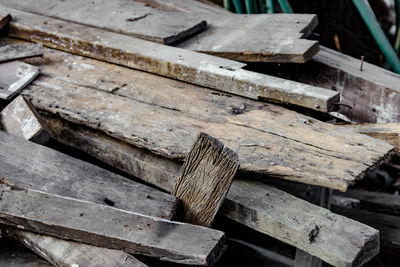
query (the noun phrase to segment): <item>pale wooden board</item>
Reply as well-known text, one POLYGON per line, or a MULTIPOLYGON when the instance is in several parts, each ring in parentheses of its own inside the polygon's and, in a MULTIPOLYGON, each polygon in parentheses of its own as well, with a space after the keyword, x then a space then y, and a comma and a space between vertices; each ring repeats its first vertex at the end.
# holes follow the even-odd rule
MULTIPOLYGON (((341 265, 345 266, 356 259, 355 251, 364 252, 369 257, 377 252, 376 242, 377 232, 370 228, 361 225, 357 222, 343 218, 328 211, 289 195, 282 191, 256 182, 234 180, 230 191, 238 189, 244 194, 228 194, 220 213, 238 222, 256 230, 302 249, 313 255, 320 257, 323 261, 331 262, 336 258, 341 265), (319 232, 319 236, 311 245, 308 236, 311 225, 320 222, 324 226, 323 231, 319 232), (371 242, 360 247, 360 243, 352 243, 353 236, 359 241, 367 232, 371 233, 371 242), (287 208, 288 203, 294 204, 300 201, 296 208, 287 208), (321 242, 332 237, 336 240, 329 243, 321 242), (336 224, 335 221, 341 221, 346 220, 345 225, 336 224), (346 245, 344 252, 340 249, 343 241, 346 245), (348 256, 351 254, 355 257, 344 259, 343 254, 348 256), (305 218, 306 223, 296 218, 305 218), (259 205, 255 203, 269 203, 265 205, 259 205), (234 212, 231 207, 235 207, 234 212), (258 194, 249 194, 251 192, 258 194)), ((125 143, 109 137, 102 133, 94 131, 84 127, 75 125, 46 116, 44 119, 47 125, 52 129, 54 137, 61 142, 81 150, 100 159, 105 162, 148 182, 169 191, 173 189, 174 185, 180 174, 180 164, 165 158, 159 157, 147 151, 130 146, 125 143)))
POLYGON ((11 44, 9 45, 4 45, 0 46, 0 62, 10 61, 23 58, 30 57, 38 56, 42 55, 43 51, 43 45, 41 44, 28 44, 24 45, 16 44, 11 44))
POLYGON ((172 158, 181 158, 188 152, 197 132, 203 130, 220 139, 239 154, 242 170, 263 173, 267 173, 287 179, 345 190, 349 184, 362 177, 365 170, 379 162, 391 149, 388 145, 362 135, 351 133, 345 133, 336 127, 279 107, 229 95, 217 94, 211 90, 89 59, 53 51, 46 52, 43 59, 32 59, 26 61, 40 67, 46 76, 50 76, 57 80, 42 78, 45 83, 41 85, 50 88, 27 91, 37 108, 62 115, 67 119, 89 125, 94 128, 104 130, 110 135, 140 147, 144 147, 164 156, 172 158), (108 103, 103 102, 103 97, 117 102, 108 108, 108 103), (175 116, 179 116, 182 121, 177 121, 175 116), (149 121, 150 113, 154 122, 149 121), (89 88, 100 89, 95 91, 89 88))
POLYGON ((9 7, 24 11, 30 12, 74 22, 82 24, 101 28, 133 36, 155 42, 169 44, 196 33, 206 28, 207 22, 200 17, 196 17, 180 12, 165 12, 152 8, 147 5, 129 0, 116 0, 112 1, 102 0, 83 1, 77 0, 60 1, 56 0, 39 0, 35 1, 13 0, 0 0, 0 4, 9 7))
POLYGON ((211 227, 215 217, 230 187, 239 167, 239 159, 236 153, 231 150, 218 140, 204 133, 200 133, 192 147, 188 155, 182 168, 182 173, 175 185, 172 194, 182 200, 183 208, 183 220, 186 222, 207 227, 211 227))
POLYGON ((50 133, 41 125, 40 118, 32 104, 21 96, 18 96, 8 105, 0 112, 0 129, 12 134, 21 136, 36 143, 43 144, 47 142, 50 138, 50 133))
POLYGON ((224 233, 213 229, 177 222, 130 212, 103 205, 60 196, 30 189, 21 189, 0 184, 0 222, 9 225, 28 230, 61 238, 87 243, 98 246, 116 249, 122 249, 129 253, 136 253, 158 258, 165 261, 170 261, 184 264, 207 265, 215 263, 222 252, 224 241, 224 233))
POLYGON ((242 69, 243 64, 229 60, 204 54, 158 44, 115 33, 71 23, 10 9, 4 7, 4 10, 10 11, 17 20, 10 23, 10 36, 42 43, 50 47, 130 67, 215 89, 255 99, 263 99, 283 103, 287 103, 324 112, 329 111, 332 107, 332 103, 339 100, 339 95, 333 91, 319 88, 249 71, 242 69))
POLYGON ((64 240, 52 237, 33 233, 15 228, 7 227, 6 232, 11 235, 33 251, 38 255, 44 258, 55 266, 79 266, 92 267, 101 266, 120 267, 124 266, 131 267, 143 267, 147 266, 139 261, 131 255, 120 250, 109 249, 71 241, 64 240))
POLYGON ((25 140, 23 138, 0 131, 0 145, 2 149, 0 151, 0 178, 4 177, 9 182, 23 188, 35 188, 57 194, 89 201, 101 204, 113 203, 114 207, 145 214, 170 219, 175 214, 177 202, 176 198, 170 195, 132 181, 118 175, 102 169, 98 167, 63 154, 57 151, 33 143, 25 140), (60 186, 59 183, 65 183, 69 186, 60 186))
POLYGON ((21 90, 28 84, 37 77, 40 72, 38 68, 19 61, 11 61, 13 62, 0 63, 0 99, 10 99, 21 90))
POLYGON ((4 12, 1 12, 0 10, 0 30, 11 20, 11 16, 8 14, 4 12))

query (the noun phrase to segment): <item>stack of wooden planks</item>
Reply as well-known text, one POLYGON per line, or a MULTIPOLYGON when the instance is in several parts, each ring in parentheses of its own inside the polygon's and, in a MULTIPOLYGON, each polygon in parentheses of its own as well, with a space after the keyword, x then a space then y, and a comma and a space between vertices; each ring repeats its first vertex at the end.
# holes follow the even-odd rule
MULTIPOLYGON (((41 71, 40 77, 25 82, 22 95, 10 101, 17 92, 7 99, 8 106, 1 111, 0 152, 0 227, 5 234, 19 241, 52 264, 59 266, 131 266, 162 265, 162 261, 194 265, 213 265, 224 255, 225 236, 223 232, 210 228, 216 214, 297 248, 294 266, 320 266, 323 261, 335 266, 361 266, 379 253, 380 239, 385 245, 388 238, 379 234, 380 227, 344 209, 337 194, 331 197, 331 190, 345 191, 370 170, 392 155, 400 142, 396 125, 368 132, 363 126, 337 126, 300 113, 306 109, 323 116, 338 110, 339 93, 320 84, 309 85, 293 81, 290 73, 282 78, 251 71, 253 67, 234 60, 250 62, 306 62, 318 52, 318 42, 304 40, 318 24, 315 15, 236 15, 196 1, 158 0, 78 1, 0 1, 0 15, 9 20, 7 36, 1 40, 12 60, 19 56, 11 54, 24 46, 22 63, 41 71), (50 136, 58 142, 83 152, 113 167, 109 171, 44 146, 50 136), (276 186, 275 179, 316 186, 310 191, 276 186), (270 38, 253 38, 262 28, 270 38), (321 192, 311 197, 304 192, 321 192), (41 42, 38 47, 28 42, 41 42), (132 180, 120 175, 131 175, 132 180)), ((0 64, 8 78, 14 67, 0 64)), ((315 64, 324 49, 307 64, 315 64)), ((376 81, 367 81, 372 86, 378 86, 376 81)))

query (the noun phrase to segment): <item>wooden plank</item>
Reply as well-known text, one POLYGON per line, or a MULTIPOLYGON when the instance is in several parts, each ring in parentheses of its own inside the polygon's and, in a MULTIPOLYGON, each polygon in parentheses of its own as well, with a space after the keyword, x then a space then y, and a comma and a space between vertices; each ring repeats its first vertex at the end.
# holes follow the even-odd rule
POLYGON ((24 229, 57 237, 114 249, 122 249, 129 253, 136 253, 158 258, 165 261, 170 261, 183 264, 206 265, 212 264, 217 261, 222 251, 224 240, 224 233, 213 229, 177 222, 130 212, 103 205, 60 196, 30 189, 20 189, 2 184, 0 188, 1 195, 0 204, 0 222, 24 229))
POLYGON ((204 133, 200 133, 197 138, 188 155, 182 168, 182 173, 175 185, 172 194, 182 200, 183 208, 183 220, 190 223, 207 227, 211 226, 218 211, 229 189, 239 167, 239 160, 237 154, 231 150, 218 140, 204 133))
POLYGON ((37 77, 40 72, 38 68, 19 61, 12 61, 14 62, 0 63, 0 99, 9 99, 11 98, 37 77))
POLYGON ((0 31, 5 25, 9 24, 8 23, 11 19, 11 18, 10 14, 4 13, 5 12, 0 12, 0 31))
MULTIPOLYGON (((392 153, 392 147, 384 142, 362 135, 349 132, 345 135, 334 127, 283 109, 277 109, 281 114, 281 119, 276 118, 276 113, 271 112, 276 107, 260 105, 253 103, 249 106, 241 104, 232 107, 229 99, 220 98, 228 102, 225 109, 215 108, 226 114, 232 111, 233 115, 216 117, 210 112, 210 117, 203 118, 195 114, 187 114, 176 106, 172 109, 165 106, 171 96, 167 89, 163 94, 167 98, 158 98, 159 104, 141 101, 49 78, 42 77, 24 93, 32 102, 38 110, 49 112, 73 122, 85 125, 105 132, 109 135, 135 146, 147 149, 159 155, 176 160, 183 160, 189 151, 199 130, 205 132, 221 140, 238 154, 241 162, 241 170, 258 173, 269 173, 287 179, 324 186, 345 191, 348 185, 363 177, 365 171, 379 163, 388 155, 392 153), (242 112, 240 107, 247 108, 242 114, 236 114, 242 112), (282 124, 283 119, 286 123, 282 124)), ((185 103, 174 95, 174 102, 185 103)), ((196 102, 192 97, 185 105, 196 102)), ((215 100, 210 106, 215 107, 219 105, 215 100)), ((202 112, 203 106, 196 113, 202 112)), ((190 96, 186 90, 183 94, 190 96)), ((207 98, 215 96, 208 94, 207 98)))
POLYGON ((329 111, 332 107, 332 103, 339 100, 339 94, 329 90, 319 88, 249 71, 242 69, 243 65, 241 63, 186 50, 162 45, 107 31, 96 29, 41 16, 4 8, 4 10, 10 11, 17 20, 10 24, 9 36, 37 42, 41 42, 45 45, 53 48, 102 60, 157 74, 222 91, 240 95, 254 99, 262 99, 291 104, 324 112, 329 111))
POLYGON ((10 44, 8 45, 4 45, 0 47, 0 62, 4 62, 19 59, 30 57, 38 56, 42 55, 43 51, 43 45, 41 44, 28 44, 24 45, 16 44, 10 44))
POLYGON ((18 96, 7 106, 0 112, 0 128, 7 132, 12 134, 21 136, 28 140, 32 141, 39 144, 43 144, 47 142, 50 138, 50 132, 41 125, 40 118, 32 104, 21 96, 18 96))
MULTIPOLYGON (((340 216, 292 196, 282 191, 263 184, 248 180, 235 179, 220 211, 223 215, 260 232, 271 236, 292 245, 320 258, 325 261, 340 266, 347 266, 353 263, 366 261, 378 252, 377 243, 378 235, 377 231, 359 223, 340 216), (317 237, 311 244, 308 235, 315 225, 321 226, 317 237)), ((92 155, 120 169, 148 182, 171 192, 180 174, 180 163, 160 157, 148 151, 139 149, 110 137, 104 134, 79 125, 75 125, 46 116, 44 120, 53 131, 54 137, 61 142, 74 147, 92 155)))
POLYGON ((92 26, 125 34, 151 41, 166 44, 173 43, 196 33, 206 28, 207 22, 201 18, 192 16, 179 12, 163 12, 147 5, 129 0, 105 1, 107 0, 96 0, 88 2, 84 2, 77 0, 64 1, 48 0, 29 1, 1 0, 0 4, 9 7, 24 11, 48 16, 74 22, 85 25, 92 26))
POLYGON ((52 237, 33 233, 15 228, 7 227, 6 229, 6 233, 11 235, 33 251, 38 255, 42 257, 55 266, 83 266, 87 267, 104 266, 116 267, 118 266, 139 267, 143 267, 147 266, 136 259, 128 253, 118 250, 104 248, 76 242, 64 240, 52 237))
POLYGON ((176 211, 177 199, 170 195, 129 180, 123 177, 87 163, 73 158, 43 146, 38 145, 27 141, 20 137, 16 136, 0 131, 0 142, 1 146, 0 157, 0 177, 4 177, 7 181, 21 188, 29 188, 38 189, 60 195, 90 201, 95 203, 112 205, 113 207, 126 210, 168 219, 172 218, 176 211), (130 201, 133 197, 136 201, 130 201))
POLYGON ((383 140, 390 144, 394 146, 396 151, 400 152, 400 123, 367 123, 369 124, 348 125, 344 125, 343 127, 359 133, 368 135, 369 136, 383 140))

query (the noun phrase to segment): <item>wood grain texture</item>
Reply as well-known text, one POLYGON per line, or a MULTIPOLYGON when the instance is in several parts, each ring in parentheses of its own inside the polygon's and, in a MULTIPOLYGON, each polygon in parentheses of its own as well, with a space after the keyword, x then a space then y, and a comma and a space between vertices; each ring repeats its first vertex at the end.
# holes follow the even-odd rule
MULTIPOLYGON (((230 190, 240 190, 240 193, 228 193, 222 207, 219 212, 224 215, 261 233, 266 234, 292 245, 320 258, 325 261, 332 263, 337 260, 343 265, 347 266, 351 262, 362 262, 364 259, 355 260, 364 253, 369 257, 377 252, 376 242, 377 232, 370 228, 363 226, 359 223, 334 214, 324 209, 303 201, 284 192, 266 185, 249 180, 243 181, 235 179, 230 190), (323 226, 314 242, 310 243, 309 234, 315 224, 323 226), (363 235, 370 233, 370 241, 361 246, 363 235), (342 248, 346 252, 347 258, 343 257, 342 248), (357 241, 353 243, 353 234, 357 241), (342 220, 345 220, 345 224, 341 225, 342 220), (297 219, 303 217, 305 221, 297 219), (324 242, 329 239, 333 242, 324 242)), ((168 191, 172 191, 174 186, 180 175, 180 164, 169 159, 160 157, 148 151, 139 149, 112 138, 103 133, 46 116, 44 120, 53 131, 54 137, 61 142, 81 150, 107 163, 168 191)))
POLYGON ((0 128, 9 133, 23 137, 26 139, 39 144, 43 144, 47 142, 50 138, 50 132, 41 125, 40 118, 32 104, 21 96, 18 96, 8 105, 0 112, 0 128))
POLYGON ((400 123, 367 123, 369 124, 347 125, 343 125, 344 128, 353 130, 353 131, 383 140, 392 145, 393 145, 396 151, 400 152, 400 123))
POLYGON ((0 63, 0 99, 10 99, 27 85, 33 80, 37 77, 40 72, 38 68, 19 61, 11 61, 13 62, 0 63))
POLYGON ((1 0, 0 4, 9 7, 24 11, 61 19, 85 25, 92 26, 125 34, 151 41, 166 44, 173 43, 196 33, 206 28, 207 22, 200 17, 196 17, 180 12, 164 12, 144 4, 128 0, 121 0, 113 1, 101 0, 87 1, 83 2, 78 0, 61 1, 53 0, 24 1, 12 0, 1 0))
POLYGON ((17 44, 11 44, 7 45, 4 45, 0 46, 0 62, 10 61, 24 58, 38 56, 42 55, 43 51, 43 45, 41 44, 27 44, 23 45, 17 44))
POLYGON ((239 167, 239 160, 237 154, 231 150, 218 140, 204 133, 200 133, 186 158, 182 168, 182 173, 175 185, 172 194, 182 200, 183 208, 183 220, 186 222, 207 227, 210 227, 230 187, 239 167))
POLYGON ((15 238, 38 255, 42 257, 55 266, 78 266, 93 267, 100 266, 121 267, 125 266, 130 267, 143 267, 147 266, 139 261, 131 255, 123 251, 94 246, 77 242, 64 240, 57 238, 38 234, 22 230, 16 228, 6 227, 6 233, 13 236, 15 238))
POLYGON ((0 11, 0 31, 11 19, 11 18, 10 14, 8 14, 4 12, 0 11))
POLYGON ((172 78, 222 91, 244 96, 253 99, 262 99, 291 104, 324 112, 329 111, 332 107, 332 103, 339 100, 339 94, 330 90, 323 89, 249 71, 242 69, 244 64, 234 61, 150 42, 132 37, 50 18, 14 10, 3 8, 8 11, 12 11, 12 15, 18 19, 10 24, 9 36, 36 42, 43 42, 44 45, 61 50, 118 64, 172 78))
POLYGON ((178 202, 176 198, 170 195, 129 180, 123 177, 77 159, 68 156, 43 146, 38 145, 23 139, 23 138, 0 131, 0 142, 1 146, 0 157, 0 177, 4 177, 7 181, 21 188, 30 188, 42 190, 54 194, 90 201, 95 203, 112 205, 117 208, 149 215, 168 219, 172 218, 176 211, 176 207, 178 202))
POLYGON ((170 221, 163 219, 130 212, 103 205, 60 196, 30 189, 20 189, 2 184, 0 188, 0 222, 20 228, 60 238, 67 239, 113 249, 122 249, 129 253, 136 253, 158 258, 162 260, 175 262, 183 264, 207 265, 215 263, 222 252, 224 241, 224 233, 216 230, 193 225, 170 221))

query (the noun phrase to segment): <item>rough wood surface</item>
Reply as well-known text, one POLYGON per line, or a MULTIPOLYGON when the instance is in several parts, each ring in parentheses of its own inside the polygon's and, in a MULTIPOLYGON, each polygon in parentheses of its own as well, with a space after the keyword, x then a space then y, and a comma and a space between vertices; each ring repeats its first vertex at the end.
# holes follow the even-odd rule
POLYGON ((0 112, 0 128, 7 132, 12 134, 21 136, 28 140, 39 144, 43 144, 47 142, 50 138, 50 132, 41 125, 40 118, 32 104, 21 96, 18 96, 7 106, 0 112))
POLYGON ((38 68, 19 61, 11 61, 13 62, 0 63, 0 99, 10 99, 21 90, 34 79, 38 76, 39 72, 40 72, 38 68))
MULTIPOLYGON (((342 266, 350 265, 350 262, 363 262, 362 255, 366 255, 365 260, 371 256, 377 253, 377 232, 359 223, 334 214, 326 210, 292 196, 282 191, 263 184, 252 181, 246 181, 234 180, 230 190, 219 212, 236 221, 260 232, 271 236, 292 245, 333 264, 338 262, 342 266), (321 226, 321 230, 314 242, 310 242, 309 235, 316 225, 321 226), (368 239, 368 234, 371 242, 364 242, 363 238, 368 239)), ((180 164, 175 161, 157 156, 147 151, 139 149, 88 128, 69 123, 46 116, 44 120, 53 131, 54 137, 61 142, 81 150, 102 160, 107 163, 166 190, 171 192, 180 174, 180 164)))
POLYGON ((343 127, 347 128, 359 133, 368 135, 369 136, 383 140, 395 147, 396 151, 400 152, 400 123, 367 123, 369 124, 349 125, 344 125, 343 127))
POLYGON ((231 150, 218 140, 204 133, 200 133, 186 158, 182 168, 182 173, 175 185, 172 194, 182 200, 183 208, 183 220, 190 223, 207 227, 210 227, 230 187, 239 167, 239 160, 237 154, 231 150))
POLYGON ((11 19, 11 18, 10 14, 8 14, 4 12, 0 11, 0 31, 11 19))
POLYGON ((134 68, 222 91, 240 95, 254 99, 262 99, 295 105, 323 112, 329 111, 332 107, 332 103, 339 100, 339 94, 332 91, 302 84, 242 69, 244 65, 238 62, 191 51, 158 44, 128 36, 41 16, 10 9, 2 8, 10 12, 17 20, 10 23, 9 36, 37 42, 43 42, 44 45, 61 50, 94 58, 134 68))
POLYGON ((170 195, 129 180, 123 177, 90 164, 68 156, 43 146, 38 145, 23 139, 23 138, 0 131, 0 176, 16 186, 23 188, 30 188, 42 190, 54 194, 76 198, 101 204, 106 204, 111 205, 117 208, 149 215, 168 219, 172 218, 176 211, 177 199, 170 195))
POLYGON ((87 1, 73 0, 66 1, 48 0, 26 1, 10 0, 1 0, 0 4, 8 7, 74 22, 85 25, 97 27, 133 36, 155 42, 168 44, 173 43, 196 33, 206 28, 207 22, 200 17, 193 16, 180 12, 164 12, 144 4, 129 0, 118 0, 114 1, 100 0, 87 1))
POLYGON ((214 264, 222 252, 224 241, 224 236, 223 232, 203 227, 176 222, 126 211, 103 205, 60 196, 30 189, 20 189, 0 184, 0 222, 19 228, 60 238, 67 239, 113 249, 122 249, 129 253, 136 253, 158 258, 162 260, 175 262, 183 264, 205 265, 214 264))
POLYGON ((24 45, 16 44, 11 44, 7 45, 4 45, 0 46, 0 62, 10 61, 23 58, 38 56, 42 55, 43 51, 43 45, 41 44, 28 44, 24 45))
POLYGON ((55 266, 78 266, 93 267, 100 266, 121 267, 125 266, 130 267, 143 267, 147 266, 139 261, 128 253, 119 250, 109 249, 71 241, 64 240, 57 238, 33 233, 15 228, 7 227, 6 232, 11 235, 33 251, 38 255, 42 257, 55 266))

